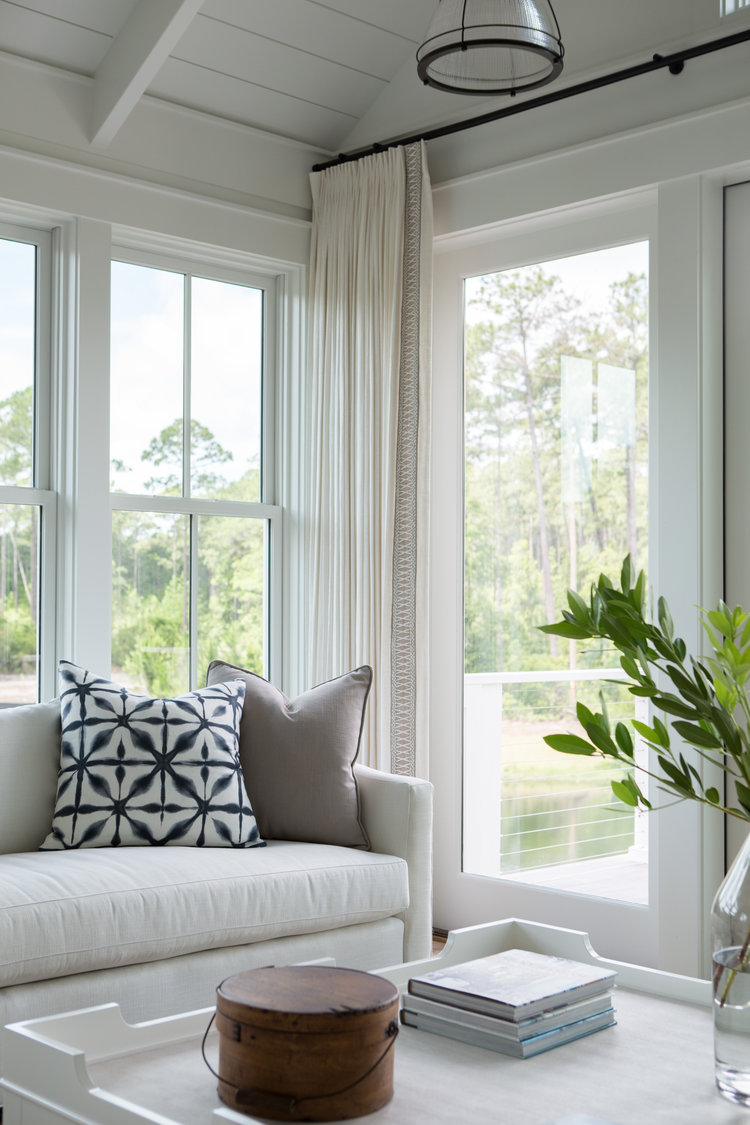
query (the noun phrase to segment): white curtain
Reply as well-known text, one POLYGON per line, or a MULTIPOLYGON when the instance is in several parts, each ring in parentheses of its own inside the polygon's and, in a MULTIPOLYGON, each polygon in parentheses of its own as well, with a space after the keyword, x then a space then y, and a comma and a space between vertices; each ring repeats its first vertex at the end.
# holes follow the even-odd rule
POLYGON ((313 228, 311 256, 309 425, 310 474, 308 495, 309 679, 312 684, 368 663, 374 668, 374 683, 368 706, 361 760, 381 769, 427 776, 427 669, 429 360, 432 234, 431 194, 423 144, 394 149, 312 174, 313 228))

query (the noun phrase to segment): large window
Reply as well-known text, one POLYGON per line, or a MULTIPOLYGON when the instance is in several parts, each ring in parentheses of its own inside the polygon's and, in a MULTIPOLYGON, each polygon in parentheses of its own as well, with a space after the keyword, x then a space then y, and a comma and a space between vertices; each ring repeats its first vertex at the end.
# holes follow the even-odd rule
POLYGON ((280 512, 266 501, 271 489, 267 443, 270 409, 263 376, 269 336, 267 286, 224 271, 170 267, 137 261, 112 262, 111 329, 111 452, 113 553, 112 677, 151 694, 175 694, 204 683, 207 663, 217 657, 263 674, 269 665, 269 562, 280 541, 280 512))
POLYGON ((607 762, 551 754, 541 737, 558 729, 577 729, 576 702, 597 708, 603 691, 612 717, 627 722, 635 717, 632 696, 605 681, 619 674, 611 653, 542 634, 537 626, 559 619, 567 587, 582 590, 602 572, 617 575, 626 552, 638 567, 648 567, 648 242, 640 242, 468 278, 465 283, 465 475, 464 870, 479 875, 501 876, 641 903, 648 900, 646 818, 614 803, 609 782, 620 776, 607 762))
POLYGON ((53 570, 49 553, 54 550, 55 497, 49 490, 49 308, 50 262, 48 237, 0 225, 0 705, 35 702, 41 694, 40 654, 43 634, 51 633, 53 611, 51 594, 53 570))

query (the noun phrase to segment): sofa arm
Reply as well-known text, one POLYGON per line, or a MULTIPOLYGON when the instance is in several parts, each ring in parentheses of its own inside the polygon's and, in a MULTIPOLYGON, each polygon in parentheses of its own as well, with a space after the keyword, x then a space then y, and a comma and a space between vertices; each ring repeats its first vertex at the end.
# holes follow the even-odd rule
POLYGON ((401 916, 404 922, 404 960, 408 961, 430 957, 432 936, 432 830, 433 786, 426 780, 383 772, 357 764, 354 768, 360 795, 362 820, 374 851, 403 857, 408 865, 409 907, 401 916))

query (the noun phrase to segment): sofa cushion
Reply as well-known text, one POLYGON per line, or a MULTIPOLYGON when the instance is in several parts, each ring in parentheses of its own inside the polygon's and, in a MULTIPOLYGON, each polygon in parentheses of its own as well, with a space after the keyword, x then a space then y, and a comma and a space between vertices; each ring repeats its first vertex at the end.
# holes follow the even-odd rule
POLYGON ((94 848, 108 846, 175 845, 222 847, 263 846, 245 788, 238 754, 239 724, 245 687, 241 680, 205 688, 174 699, 157 699, 135 694, 67 661, 59 662, 62 727, 62 750, 52 830, 42 845, 43 849, 94 848))
POLYGON ((0 811, 0 853, 37 849, 51 829, 61 748, 60 703, 57 701, 0 709, 0 811))
POLYGON ((359 794, 353 768, 358 754, 366 704, 372 681, 372 669, 365 666, 319 685, 292 700, 261 676, 220 661, 210 663, 206 683, 214 684, 240 676, 247 684, 240 728, 240 754, 245 780, 262 837, 306 841, 365 848, 370 846, 361 820, 359 794))
POLYGON ((98 969, 164 959, 203 949, 227 947, 295 934, 311 933, 390 917, 409 906, 407 862, 397 857, 341 847, 281 841, 262 849, 198 849, 177 847, 150 849, 87 849, 0 856, 0 987, 98 969))

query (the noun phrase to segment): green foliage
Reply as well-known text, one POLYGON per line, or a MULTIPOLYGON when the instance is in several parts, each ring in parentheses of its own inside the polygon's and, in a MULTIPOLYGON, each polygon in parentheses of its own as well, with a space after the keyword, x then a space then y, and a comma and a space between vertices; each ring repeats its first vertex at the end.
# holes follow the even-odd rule
MULTIPOLYGON (((629 274, 611 287, 607 315, 585 318, 560 281, 541 267, 529 267, 481 277, 473 284, 465 347, 465 672, 570 668, 569 647, 555 636, 540 634, 529 624, 542 614, 551 623, 567 586, 593 579, 602 567, 612 570, 629 550, 646 563, 647 476, 637 468, 647 463, 648 421, 647 283, 645 277, 629 274), (572 504, 564 500, 561 355, 601 363, 635 372, 635 442, 625 454, 622 444, 601 442, 591 460, 593 477, 572 504)), ((546 687, 550 707, 562 714, 566 697, 557 684, 546 687)), ((580 666, 601 666, 602 646, 588 651, 580 666)))
POLYGON ((0 484, 14 486, 29 486, 32 482, 32 432, 33 390, 30 384, 28 387, 17 391, 0 403, 0 484))
POLYGON ((714 611, 701 611, 711 655, 702 660, 688 654, 684 641, 675 634, 671 613, 663 597, 657 600, 657 621, 649 620, 646 604, 647 582, 642 569, 637 575, 629 554, 622 564, 618 583, 602 573, 590 589, 588 601, 572 589, 567 592, 567 606, 558 622, 538 627, 543 633, 582 640, 602 640, 615 648, 625 677, 621 682, 632 696, 650 699, 653 708, 665 717, 664 721, 655 714, 651 725, 635 720, 632 725, 655 755, 656 773, 644 768, 635 760, 635 748, 628 729, 619 722, 613 730, 605 706, 598 713, 579 703, 576 713, 586 738, 570 734, 551 734, 543 740, 557 752, 600 756, 618 761, 630 771, 623 781, 611 782, 614 795, 630 807, 652 808, 636 780, 636 770, 655 778, 662 790, 679 799, 694 800, 750 822, 750 702, 747 695, 750 678, 750 614, 720 602, 714 611), (697 768, 672 741, 672 732, 693 748, 698 757, 717 764, 734 783, 738 805, 723 805, 717 788, 705 785, 697 768))
MULTIPOLYGON (((113 512, 113 664, 154 695, 172 695, 189 689, 188 644, 191 606, 187 587, 191 556, 190 523, 187 517, 123 511, 113 512)), ((211 515, 197 517, 194 527, 198 537, 196 588, 198 681, 202 682, 209 660, 219 658, 257 672, 263 672, 264 568, 263 520, 211 515)), ((240 481, 222 488, 223 499, 242 500, 258 489, 257 470, 249 470, 240 481)))
POLYGON ((24 658, 33 657, 36 651, 36 623, 31 619, 27 607, 17 610, 6 605, 5 610, 0 612, 0 668, 7 674, 19 674, 27 671, 24 658))

